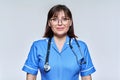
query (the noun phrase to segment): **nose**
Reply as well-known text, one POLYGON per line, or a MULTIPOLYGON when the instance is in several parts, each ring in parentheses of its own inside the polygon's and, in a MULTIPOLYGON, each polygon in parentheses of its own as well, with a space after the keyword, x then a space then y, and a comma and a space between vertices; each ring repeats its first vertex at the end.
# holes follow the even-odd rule
POLYGON ((58 20, 58 25, 62 25, 62 20, 58 20))

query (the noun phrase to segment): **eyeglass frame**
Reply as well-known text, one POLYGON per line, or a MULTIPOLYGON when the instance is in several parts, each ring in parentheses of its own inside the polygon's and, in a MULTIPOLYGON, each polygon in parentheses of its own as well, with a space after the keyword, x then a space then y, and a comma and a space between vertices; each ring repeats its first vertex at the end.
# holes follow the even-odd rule
POLYGON ((66 17, 65 17, 61 19, 56 18, 58 17, 54 17, 50 19, 51 22, 56 25, 60 23, 59 22, 60 20, 62 24, 67 24, 69 20, 72 20, 70 18, 66 17))

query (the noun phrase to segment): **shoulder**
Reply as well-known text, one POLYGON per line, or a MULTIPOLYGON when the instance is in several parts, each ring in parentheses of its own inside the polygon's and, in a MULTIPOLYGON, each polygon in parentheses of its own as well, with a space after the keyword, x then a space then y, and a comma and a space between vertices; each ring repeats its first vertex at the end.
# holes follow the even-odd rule
POLYGON ((41 38, 41 39, 33 41, 33 45, 37 45, 35 46, 40 45, 46 45, 47 41, 48 43, 48 38, 41 38))
MULTIPOLYGON (((78 38, 76 38, 77 41, 79 45, 83 47, 87 47, 87 46, 86 42, 78 38)), ((74 38, 72 40, 74 41, 72 42, 76 44, 76 43, 74 38)))

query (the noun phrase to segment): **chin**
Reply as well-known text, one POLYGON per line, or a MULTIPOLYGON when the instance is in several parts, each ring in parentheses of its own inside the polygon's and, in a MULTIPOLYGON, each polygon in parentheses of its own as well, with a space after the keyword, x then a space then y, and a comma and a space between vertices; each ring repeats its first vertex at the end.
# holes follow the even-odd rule
POLYGON ((67 36, 67 34, 65 33, 63 34, 56 34, 56 36, 61 37, 67 36))

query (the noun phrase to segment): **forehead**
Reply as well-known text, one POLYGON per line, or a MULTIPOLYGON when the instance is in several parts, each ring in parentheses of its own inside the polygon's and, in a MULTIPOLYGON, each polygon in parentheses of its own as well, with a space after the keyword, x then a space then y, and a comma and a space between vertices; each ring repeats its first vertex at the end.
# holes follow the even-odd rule
POLYGON ((59 11, 54 12, 53 16, 51 17, 56 17, 60 16, 69 17, 67 13, 65 11, 61 10, 59 11))

